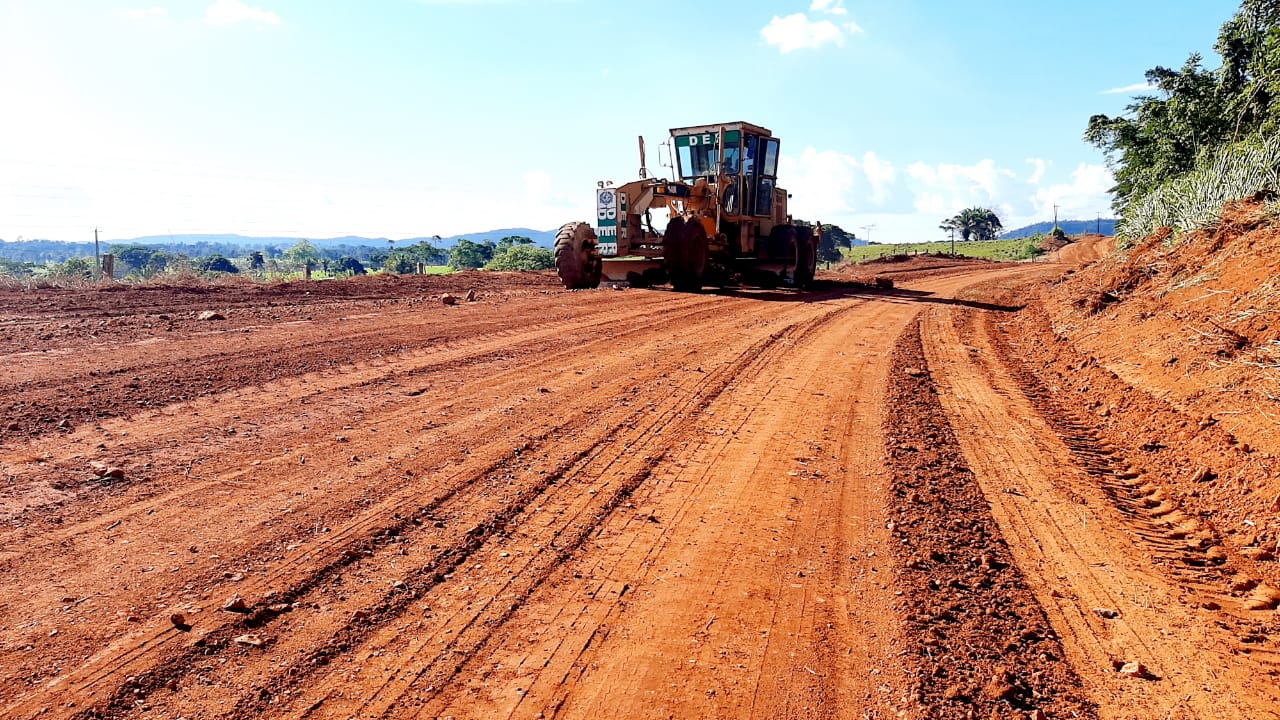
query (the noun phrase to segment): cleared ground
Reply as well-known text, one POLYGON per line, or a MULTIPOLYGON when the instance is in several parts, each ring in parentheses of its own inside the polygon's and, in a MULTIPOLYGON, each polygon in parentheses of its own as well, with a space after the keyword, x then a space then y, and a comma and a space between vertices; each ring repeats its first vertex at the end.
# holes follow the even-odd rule
POLYGON ((1008 293, 1063 272, 1063 266, 975 264, 971 267, 903 268, 892 292, 832 280, 813 293, 743 291, 693 296, 655 290, 563 292, 550 277, 477 274, 256 288, 8 293, 1 296, 0 583, 0 713, 7 717, 799 717, 1178 717, 1275 717, 1270 665, 1223 651, 1211 668, 1185 653, 1240 642, 1204 612, 1161 613, 1155 605, 1210 582, 1151 559, 1150 547, 1127 542, 1127 510, 1070 450, 1073 438, 1030 399, 1007 343, 988 338, 1019 306, 1008 293), (1093 503, 1093 526, 1065 527, 1059 505, 1080 495, 1093 503), (1144 662, 1147 678, 1118 674, 1112 660, 1144 662), (474 288, 478 299, 445 307, 438 296, 474 288), (1117 606, 1118 619, 1095 614, 1101 602, 1117 606), (207 309, 226 319, 196 320, 207 309))

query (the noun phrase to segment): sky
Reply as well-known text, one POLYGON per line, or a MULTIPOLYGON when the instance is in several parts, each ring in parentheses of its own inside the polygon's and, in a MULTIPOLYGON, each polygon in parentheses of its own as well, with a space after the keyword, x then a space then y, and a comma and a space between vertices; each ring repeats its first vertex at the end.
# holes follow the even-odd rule
POLYGON ((1101 153, 1080 139, 1091 114, 1120 114, 1156 64, 1179 68, 1192 51, 1217 68, 1212 46, 1218 28, 1239 6, 1233 0, 973 0, 703 0, 654 4, 601 0, 0 0, 0 239, 90 240, 97 226, 105 240, 168 234, 217 233, 319 238, 352 235, 398 239, 516 227, 551 229, 569 221, 592 219, 596 181, 627 182, 639 176, 638 135, 647 138, 649 170, 663 173, 658 148, 673 127, 743 120, 767 127, 782 141, 779 184, 791 193, 795 217, 833 223, 875 242, 942 240, 938 223, 967 206, 991 207, 1009 229, 1052 218, 1055 204, 1062 219, 1109 217, 1111 177, 1101 153))

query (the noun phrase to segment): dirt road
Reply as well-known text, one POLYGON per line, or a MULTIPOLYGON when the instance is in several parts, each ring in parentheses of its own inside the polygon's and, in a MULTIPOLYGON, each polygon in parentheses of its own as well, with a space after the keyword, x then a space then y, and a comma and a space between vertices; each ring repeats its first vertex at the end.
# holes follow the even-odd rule
MULTIPOLYGON (((982 497, 999 490, 991 444, 1004 431, 954 399, 987 371, 960 365, 963 344, 928 328, 949 312, 996 316, 1015 309, 957 293, 991 279, 1027 281, 1055 272, 1050 266, 983 266, 971 273, 915 278, 893 293, 839 285, 804 295, 781 292, 686 295, 660 291, 561 292, 547 279, 483 286, 478 302, 443 306, 434 280, 366 293, 269 294, 220 303, 217 295, 142 303, 91 295, 42 305, 4 297, 4 356, 0 377, 7 412, 0 449, 0 714, 6 717, 795 717, 1072 717, 1142 717, 1201 680, 1195 675, 1125 695, 1076 641, 1083 621, 1056 608, 1053 580, 1037 570, 1024 527, 982 497), (894 415, 885 400, 904 377, 926 383, 910 393, 933 404, 894 415), (964 543, 988 543, 972 553, 930 539, 962 525, 964 543), (924 315, 913 356, 900 345, 924 315), (962 439, 929 430, 951 417, 962 439), (225 320, 193 319, 204 308, 221 311, 225 320), (942 475, 962 482, 947 496, 942 475)), ((1261 694, 1243 674, 1214 689, 1261 694)), ((1035 469, 1045 459, 1021 454, 1012 461, 1035 469)), ((1135 634, 1162 632, 1151 618, 1135 634)), ((1266 710, 1270 698, 1238 707, 1266 710)))

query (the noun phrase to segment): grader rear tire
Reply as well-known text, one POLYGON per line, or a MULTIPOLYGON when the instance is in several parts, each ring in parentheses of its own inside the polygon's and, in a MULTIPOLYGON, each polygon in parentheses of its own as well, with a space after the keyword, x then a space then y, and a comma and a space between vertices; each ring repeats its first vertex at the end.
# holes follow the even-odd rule
MULTIPOLYGON (((671 283, 674 289, 681 292, 701 292, 709 254, 709 240, 705 227, 697 218, 685 223, 681 234, 679 259, 677 263, 669 265, 671 283)), ((668 229, 668 235, 672 234, 668 229)))
POLYGON ((598 251, 597 237, 591 226, 583 222, 571 222, 562 226, 557 234, 554 247, 554 257, 558 274, 565 287, 569 289, 589 289, 599 287, 602 275, 602 261, 598 251))
POLYGON ((677 216, 670 220, 663 237, 663 266, 664 274, 669 278, 674 277, 683 263, 684 253, 684 235, 686 224, 685 218, 677 216))
POLYGON ((796 226, 795 231, 795 256, 796 264, 793 277, 795 286, 801 288, 807 288, 812 286, 816 273, 817 265, 817 244, 813 228, 804 226, 796 226))

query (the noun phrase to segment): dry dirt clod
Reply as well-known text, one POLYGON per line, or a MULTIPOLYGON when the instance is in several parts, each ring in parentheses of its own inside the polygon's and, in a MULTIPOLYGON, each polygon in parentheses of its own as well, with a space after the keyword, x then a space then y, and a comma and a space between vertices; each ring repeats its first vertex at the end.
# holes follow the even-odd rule
POLYGON ((223 606, 223 610, 240 613, 248 612, 249 608, 247 603, 238 594, 234 595, 225 602, 223 606))
POLYGON ((1008 681, 1007 674, 1002 671, 998 671, 989 681, 983 689, 983 694, 987 697, 993 700, 1007 700, 1013 698, 1017 693, 1017 689, 1008 681))
POLYGON ((476 291, 473 289, 469 289, 464 297, 467 302, 475 302, 477 298, 476 291))
POLYGON ((125 478, 125 472, 122 468, 116 467, 107 468, 102 477, 119 480, 125 478))
POLYGON ((239 645, 251 647, 260 648, 265 645, 265 640, 260 636, 256 634, 245 634, 235 638, 234 642, 239 645))
POLYGON ((172 613, 169 618, 172 625, 179 630, 185 630, 191 628, 187 623, 186 616, 182 613, 172 613))
POLYGON ((449 306, 455 305, 458 301, 458 297, 448 293, 444 293, 440 299, 442 304, 449 306))
POLYGON ((197 320, 204 321, 219 321, 226 320, 225 316, 213 310, 207 310, 197 314, 197 320))
POLYGON ((1100 617, 1106 619, 1115 619, 1120 617, 1121 613, 1115 609, 1098 607, 1094 609, 1094 613, 1100 617))
POLYGON ((1131 661, 1122 665, 1118 671, 1122 675, 1128 677, 1142 679, 1149 678, 1150 674, 1147 668, 1139 662, 1131 661))

